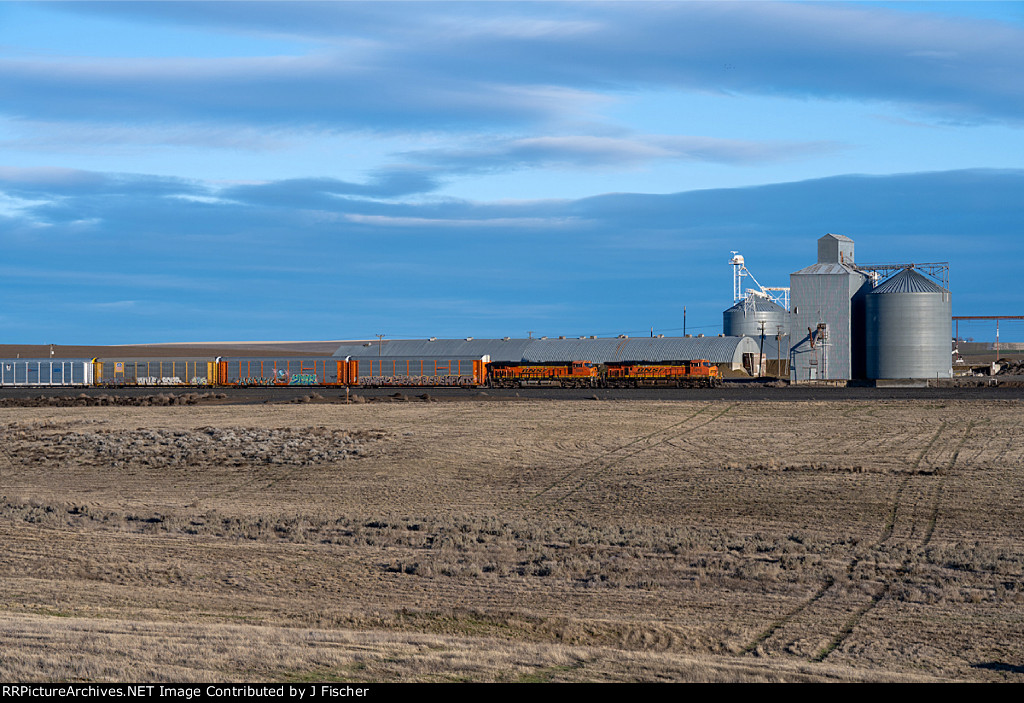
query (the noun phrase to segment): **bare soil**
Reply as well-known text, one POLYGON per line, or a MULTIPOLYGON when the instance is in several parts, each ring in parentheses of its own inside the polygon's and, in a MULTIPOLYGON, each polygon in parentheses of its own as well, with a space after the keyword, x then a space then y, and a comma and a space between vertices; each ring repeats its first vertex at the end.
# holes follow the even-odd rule
POLYGON ((1024 681, 1024 405, 1015 400, 763 402, 513 401, 492 399, 449 403, 0 407, 0 680, 317 681, 711 681, 924 680, 1024 681))

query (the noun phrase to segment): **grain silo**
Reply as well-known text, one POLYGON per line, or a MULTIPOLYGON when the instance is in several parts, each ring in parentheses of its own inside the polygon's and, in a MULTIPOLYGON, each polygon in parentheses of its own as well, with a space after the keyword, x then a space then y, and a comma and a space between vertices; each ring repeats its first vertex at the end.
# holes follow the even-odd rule
POLYGON ((727 336, 744 336, 759 337, 762 333, 762 324, 764 334, 774 338, 777 334, 788 335, 789 331, 789 313, 785 308, 766 298, 749 295, 744 299, 739 301, 723 313, 723 333, 727 336))
POLYGON ((911 266, 876 286, 866 297, 867 339, 866 347, 867 377, 871 379, 947 378, 952 376, 951 355, 951 295, 949 291, 916 271, 911 266))

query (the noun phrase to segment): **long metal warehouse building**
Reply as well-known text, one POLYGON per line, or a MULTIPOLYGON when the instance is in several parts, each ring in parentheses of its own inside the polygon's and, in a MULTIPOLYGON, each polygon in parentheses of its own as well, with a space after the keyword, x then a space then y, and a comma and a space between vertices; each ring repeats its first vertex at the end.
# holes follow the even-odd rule
POLYGON ((651 362, 705 359, 731 370, 750 369, 756 366, 759 350, 758 344, 750 337, 719 336, 715 337, 650 337, 526 339, 472 339, 386 340, 341 345, 332 356, 358 359, 394 358, 409 359, 479 359, 487 355, 491 361, 518 362, 590 361, 596 363, 619 361, 644 361, 651 362))

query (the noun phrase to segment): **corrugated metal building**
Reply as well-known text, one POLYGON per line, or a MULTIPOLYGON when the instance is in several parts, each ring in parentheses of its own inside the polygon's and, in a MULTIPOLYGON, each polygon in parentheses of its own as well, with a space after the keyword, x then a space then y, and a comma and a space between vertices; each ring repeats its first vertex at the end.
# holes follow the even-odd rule
POLYGON ((647 361, 651 362, 705 359, 734 370, 749 368, 759 354, 758 344, 749 337, 673 337, 521 339, 387 340, 341 345, 333 356, 359 359, 394 358, 409 359, 478 359, 488 355, 491 361, 518 362, 591 361, 597 363, 617 361, 647 361))
POLYGON ((854 262, 854 242, 843 235, 827 234, 818 240, 818 262, 794 273, 790 277, 791 327, 791 379, 798 381, 821 379, 845 379, 864 378, 866 373, 865 350, 865 297, 871 289, 871 281, 868 275, 856 269, 854 262), (824 336, 819 333, 819 324, 824 324, 824 336))
POLYGON ((381 357, 416 359, 479 359, 489 355, 492 360, 519 360, 523 358, 528 344, 531 340, 506 338, 502 339, 425 339, 369 341, 361 343, 343 344, 333 353, 334 357, 350 357, 354 359, 365 359, 381 357))

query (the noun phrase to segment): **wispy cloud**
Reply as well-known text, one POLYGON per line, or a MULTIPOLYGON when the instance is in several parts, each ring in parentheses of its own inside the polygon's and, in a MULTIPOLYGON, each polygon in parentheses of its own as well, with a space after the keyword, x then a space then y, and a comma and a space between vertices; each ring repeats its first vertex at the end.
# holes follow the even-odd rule
POLYGON ((395 167, 376 170, 365 183, 354 183, 331 178, 315 178, 287 180, 253 185, 239 185, 220 189, 218 196, 226 199, 260 203, 264 205, 284 204, 295 208, 301 201, 305 207, 330 209, 338 206, 338 197, 349 196, 359 196, 369 198, 390 198, 412 194, 430 192, 438 187, 437 179, 428 171, 418 168, 395 167))
MULTIPOLYGON (((113 150, 128 153, 138 152, 139 148, 155 146, 237 150, 253 152, 276 152, 293 147, 300 136, 284 128, 277 129, 244 124, 182 123, 157 125, 152 124, 88 122, 76 121, 74 129, 69 130, 66 122, 58 120, 15 120, 8 120, 7 126, 14 136, 0 141, 0 148, 7 149, 31 150, 38 153, 83 154, 108 154, 113 150)), ((304 129, 301 137, 308 138, 315 135, 304 129)))
POLYGON ((854 98, 897 103, 949 119, 1022 121, 1024 107, 1024 29, 1015 25, 839 4, 838 3, 612 3, 608 4, 532 3, 496 8, 456 3, 367 6, 352 4, 191 3, 176 10, 150 3, 125 3, 102 8, 102 12, 147 20, 174 21, 226 31, 287 32, 308 38, 311 49, 302 55, 205 59, 140 58, 132 61, 80 57, 0 60, 4 86, 4 113, 30 120, 121 121, 128 115, 133 123, 226 121, 241 125, 303 126, 313 129, 454 129, 508 126, 577 117, 608 95, 655 87, 692 91, 827 98, 854 98))
POLYGON ((582 91, 571 88, 508 84, 490 80, 471 80, 440 74, 424 75, 414 66, 385 68, 377 65, 353 65, 343 56, 318 55, 230 59, 142 59, 131 62, 104 59, 30 60, 0 60, 0 73, 4 81, 4 111, 10 116, 37 121, 70 120, 96 124, 130 115, 131 122, 140 124, 225 122, 240 125, 283 126, 338 130, 453 129, 476 125, 508 125, 541 119, 562 112, 574 101, 591 99, 582 91))
POLYGON ((544 228, 561 228, 580 225, 580 219, 572 217, 554 218, 532 218, 528 217, 510 218, 464 219, 386 216, 382 215, 370 215, 348 214, 343 218, 355 223, 389 227, 466 228, 525 228, 529 229, 544 228))
POLYGON ((138 301, 132 300, 120 300, 120 301, 89 303, 83 303, 82 306, 88 308, 102 312, 113 311, 133 311, 137 307, 138 301))
POLYGON ((492 141, 477 148, 424 150, 404 153, 404 157, 439 168, 459 173, 485 172, 518 168, 628 168, 666 160, 738 164, 748 164, 783 161, 833 153, 843 148, 841 144, 826 141, 810 142, 763 141, 660 135, 641 135, 628 138, 599 136, 551 136, 492 141))
MULTIPOLYGON (((108 270, 93 270, 49 268, 38 268, 30 266, 0 266, 0 275, 9 281, 17 280, 27 283, 31 281, 45 282, 49 284, 57 284, 62 287, 123 287, 137 289, 170 289, 194 291, 212 291, 222 287, 215 282, 196 277, 170 273, 144 273, 134 274, 108 270)), ((83 268, 99 268, 102 264, 102 257, 88 257, 83 268)))

